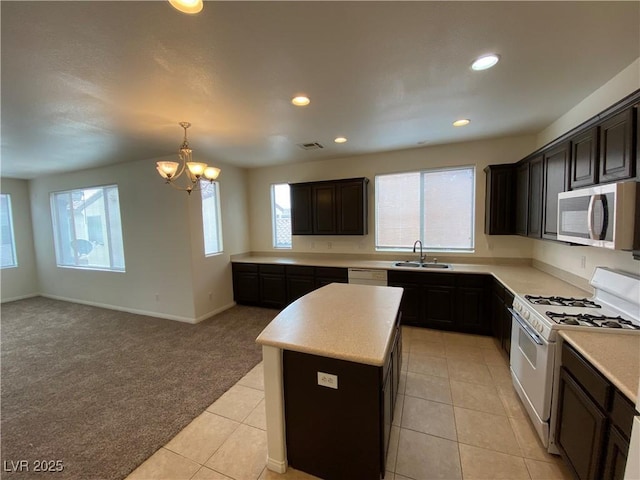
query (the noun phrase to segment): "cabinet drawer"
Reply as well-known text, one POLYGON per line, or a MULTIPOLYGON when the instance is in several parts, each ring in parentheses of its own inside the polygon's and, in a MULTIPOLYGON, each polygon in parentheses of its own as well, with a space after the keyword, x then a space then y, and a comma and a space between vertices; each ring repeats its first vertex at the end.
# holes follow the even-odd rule
POLYGON ((316 276, 318 277, 335 279, 336 280, 342 280, 346 282, 348 277, 348 271, 346 268, 332 267, 316 267, 315 272, 316 270, 316 276))
POLYGON ((485 287, 487 284, 489 276, 485 275, 471 274, 457 274, 457 282, 458 286, 469 287, 485 287))
POLYGON ((420 284, 424 274, 414 272, 398 271, 394 270, 390 270, 388 273, 388 282, 390 285, 395 284, 420 284))
POLYGON ((424 285, 447 286, 455 286, 456 275, 453 274, 427 273, 420 274, 424 285))
POLYGON ((314 266, 286 266, 285 269, 287 275, 304 276, 314 276, 314 266))
POLYGON ((584 388, 592 398, 602 409, 607 410, 607 406, 611 388, 609 382, 598 372, 577 352, 570 345, 565 342, 562 348, 562 364, 569 372, 584 388))
POLYGON ((627 442, 630 438, 633 418, 636 415, 634 405, 623 395, 619 391, 615 390, 613 398, 612 406, 610 415, 612 422, 626 438, 627 442))
POLYGON ((235 272, 246 272, 257 273, 258 271, 258 266, 257 264, 245 263, 233 263, 232 266, 232 270, 235 272))
POLYGON ((259 270, 261 274, 284 274, 285 272, 285 267, 282 265, 263 264, 259 266, 259 270))

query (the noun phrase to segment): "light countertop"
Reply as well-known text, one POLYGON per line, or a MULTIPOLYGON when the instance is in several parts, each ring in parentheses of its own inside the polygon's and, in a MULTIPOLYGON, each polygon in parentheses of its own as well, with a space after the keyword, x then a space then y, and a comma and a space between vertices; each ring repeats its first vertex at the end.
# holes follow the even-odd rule
POLYGON ((638 388, 640 380, 640 335, 593 332, 568 330, 560 330, 559 335, 579 352, 626 396, 635 404, 637 403, 638 388))
POLYGON ((492 275, 500 281, 513 293, 539 295, 582 296, 591 296, 591 292, 586 291, 549 274, 530 266, 520 265, 452 264, 452 269, 435 269, 396 267, 394 261, 337 259, 319 258, 309 258, 258 256, 245 256, 231 260, 235 263, 247 263, 318 266, 323 267, 358 268, 405 271, 409 272, 442 274, 451 273, 476 273, 492 275))
POLYGON ((266 327, 256 340, 258 344, 376 366, 382 366, 388 353, 403 292, 403 288, 333 283, 305 295, 288 306, 266 327))

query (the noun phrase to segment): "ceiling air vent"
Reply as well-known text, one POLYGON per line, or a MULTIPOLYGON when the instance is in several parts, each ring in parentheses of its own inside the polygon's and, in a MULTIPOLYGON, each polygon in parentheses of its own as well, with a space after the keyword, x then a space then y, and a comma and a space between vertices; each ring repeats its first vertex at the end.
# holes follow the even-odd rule
POLYGON ((297 144, 301 149, 306 150, 316 150, 324 148, 323 145, 318 142, 309 142, 311 143, 307 143, 297 144))

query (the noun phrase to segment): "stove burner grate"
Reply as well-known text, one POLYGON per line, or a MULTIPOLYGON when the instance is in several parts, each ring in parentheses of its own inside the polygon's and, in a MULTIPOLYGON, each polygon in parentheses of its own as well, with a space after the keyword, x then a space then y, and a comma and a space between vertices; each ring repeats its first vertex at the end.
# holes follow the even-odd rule
POLYGON ((560 313, 548 311, 546 314, 550 319, 559 324, 578 326, 585 326, 607 328, 620 328, 636 330, 640 330, 640 326, 633 323, 632 322, 621 317, 601 316, 586 314, 572 314, 560 313))
POLYGON ((531 303, 537 305, 564 306, 571 307, 594 308, 601 308, 601 306, 593 301, 585 298, 578 298, 554 296, 545 296, 525 295, 525 298, 531 303))

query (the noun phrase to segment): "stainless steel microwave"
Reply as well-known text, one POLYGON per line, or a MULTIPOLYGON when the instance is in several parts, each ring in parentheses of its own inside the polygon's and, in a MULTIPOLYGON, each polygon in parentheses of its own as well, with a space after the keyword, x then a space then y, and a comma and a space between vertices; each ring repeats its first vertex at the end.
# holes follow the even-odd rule
POLYGON ((559 193, 558 198, 558 240, 579 244, 619 250, 631 250, 633 245, 633 239, 635 216, 636 189, 637 181, 601 185, 559 193))

